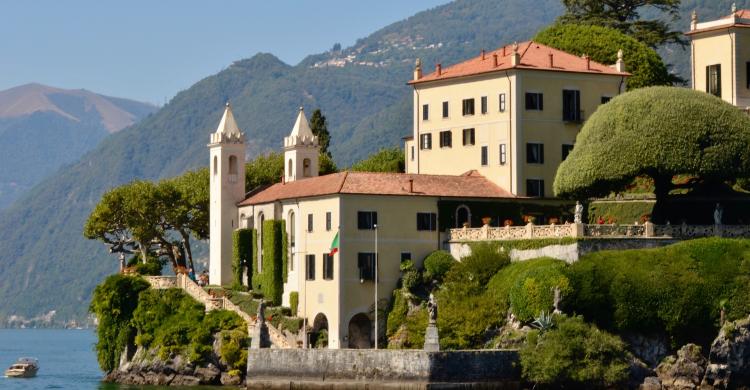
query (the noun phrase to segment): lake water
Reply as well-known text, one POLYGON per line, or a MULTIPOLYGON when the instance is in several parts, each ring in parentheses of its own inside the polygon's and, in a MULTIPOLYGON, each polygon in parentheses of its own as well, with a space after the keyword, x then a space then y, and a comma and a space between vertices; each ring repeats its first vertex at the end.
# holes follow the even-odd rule
MULTIPOLYGON (((0 369, 3 371, 20 357, 33 357, 39 359, 40 368, 36 377, 19 379, 0 376, 0 389, 5 390, 49 389, 102 390, 142 390, 177 389, 173 387, 135 386, 122 386, 100 383, 103 374, 99 368, 93 348, 96 338, 95 332, 91 330, 18 329, 0 329, 0 369)), ((205 389, 217 389, 217 387, 191 387, 190 390, 205 389)))

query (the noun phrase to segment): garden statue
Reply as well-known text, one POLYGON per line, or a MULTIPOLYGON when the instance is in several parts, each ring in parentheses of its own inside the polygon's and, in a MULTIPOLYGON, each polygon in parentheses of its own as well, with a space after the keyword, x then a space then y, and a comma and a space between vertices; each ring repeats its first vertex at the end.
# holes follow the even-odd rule
POLYGON ((429 315, 429 323, 431 324, 435 324, 437 320, 437 310, 438 310, 436 301, 433 294, 430 294, 428 303, 427 304, 428 311, 429 315))
POLYGON ((723 210, 722 205, 721 207, 720 203, 716 203, 716 206, 714 212, 714 221, 716 225, 720 225, 722 224, 723 210))
POLYGON ((257 315, 255 323, 250 334, 251 340, 251 349, 269 348, 271 345, 268 327, 265 321, 265 302, 262 298, 258 305, 257 315))
POLYGON ((427 305, 429 320, 425 333, 425 339, 423 347, 425 351, 435 352, 440 351, 438 329, 436 324, 437 318, 437 304, 433 294, 430 294, 427 305))
POLYGON ((575 206, 574 213, 574 222, 577 223, 582 223, 583 205, 579 202, 581 201, 577 201, 575 206))
POLYGON ((556 314, 561 314, 561 309, 560 311, 559 306, 561 299, 561 294, 560 289, 557 285, 554 288, 553 309, 554 307, 553 313, 556 314))

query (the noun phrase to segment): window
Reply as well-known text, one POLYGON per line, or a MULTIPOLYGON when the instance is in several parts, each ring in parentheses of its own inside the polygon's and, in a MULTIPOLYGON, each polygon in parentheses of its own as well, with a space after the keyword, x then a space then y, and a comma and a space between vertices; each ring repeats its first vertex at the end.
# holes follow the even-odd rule
POLYGON ((448 118, 449 116, 449 106, 448 101, 444 101, 442 104, 442 117, 444 118, 448 118))
POLYGON ((501 165, 505 165, 507 161, 507 153, 506 144, 500 144, 499 147, 499 161, 501 165))
POLYGON ((422 119, 424 120, 428 120, 429 118, 429 108, 428 104, 424 104, 422 107, 422 119))
POLYGON ((436 221, 437 223, 437 217, 436 213, 421 213, 417 212, 417 231, 437 231, 436 221))
POLYGON ((313 254, 309 254, 305 256, 306 258, 306 280, 315 280, 315 255, 313 254))
POLYGON ((466 116, 469 115, 474 115, 474 100, 473 98, 471 99, 464 99, 462 103, 462 115, 466 116))
POLYGON ((326 212, 326 231, 330 231, 332 227, 332 213, 330 212, 326 212))
POLYGON ((363 230, 370 230, 374 229, 377 222, 377 212, 373 211, 358 211, 358 229, 363 230))
POLYGON ((463 224, 470 225, 471 215, 470 209, 465 205, 459 205, 456 210, 456 227, 459 228, 465 226, 463 224))
POLYGON ((439 133, 440 137, 440 147, 451 147, 452 145, 452 132, 450 131, 443 131, 439 133))
POLYGON ((721 97, 721 64, 711 65, 706 67, 706 92, 715 96, 721 97))
POLYGON ((293 164, 292 159, 289 159, 288 162, 288 166, 287 173, 289 177, 292 177, 293 173, 293 164))
POLYGON ((358 253, 358 259, 359 277, 361 281, 373 281, 375 273, 375 253, 358 253))
POLYGON ((305 158, 304 160, 303 158, 303 176, 306 177, 310 177, 312 176, 311 169, 311 161, 309 158, 305 158))
POLYGON ((481 149, 481 165, 483 166, 487 166, 488 164, 488 147, 486 146, 482 146, 481 149))
POLYGON ((499 93, 499 110, 500 112, 504 112, 506 109, 506 95, 505 93, 501 93, 500 95, 499 93))
POLYGON ((609 102, 612 98, 613 97, 607 96, 602 96, 601 99, 601 104, 605 104, 609 102))
POLYGON ((308 214, 307 217, 307 230, 308 232, 312 232, 313 230, 313 214, 308 214))
POLYGON ((333 267, 334 269, 333 262, 334 256, 333 256, 329 254, 324 254, 322 255, 323 259, 323 279, 326 280, 332 280, 333 278, 334 272, 333 267))
POLYGON ((232 183, 236 183, 238 178, 238 166, 237 157, 233 155, 231 155, 228 160, 228 164, 229 182, 232 183))
POLYGON ((574 145, 570 144, 563 144, 562 147, 562 161, 564 161, 568 156, 573 149, 574 145))
POLYGON ((487 107, 488 103, 487 96, 482 96, 481 99, 481 112, 482 114, 486 114, 487 112, 487 107))
POLYGON ((580 107, 580 91, 576 90, 563 90, 563 121, 570 122, 580 122, 582 119, 582 115, 580 107))
POLYGON ((218 167, 217 156, 214 156, 213 161, 213 173, 215 176, 218 172, 218 167))
POLYGON ((527 92, 525 95, 525 106, 526 110, 543 110, 543 93, 535 93, 527 92))
POLYGON ((420 137, 420 149, 431 149, 431 134, 427 133, 429 134, 421 134, 420 137))
POLYGON ((536 164, 544 164, 544 145, 540 143, 527 143, 527 163, 536 164))
POLYGON ((290 211, 288 219, 289 233, 289 243, 291 248, 295 247, 296 236, 295 227, 295 213, 292 211, 290 211))
POLYGON ((544 197, 544 180, 538 179, 526 179, 527 196, 534 197, 544 197))
POLYGON ((474 127, 469 129, 463 129, 463 145, 465 146, 470 145, 474 145, 475 143, 475 131, 474 127))
POLYGON ((411 260, 411 253, 409 252, 402 252, 401 255, 401 262, 403 263, 404 261, 411 260))

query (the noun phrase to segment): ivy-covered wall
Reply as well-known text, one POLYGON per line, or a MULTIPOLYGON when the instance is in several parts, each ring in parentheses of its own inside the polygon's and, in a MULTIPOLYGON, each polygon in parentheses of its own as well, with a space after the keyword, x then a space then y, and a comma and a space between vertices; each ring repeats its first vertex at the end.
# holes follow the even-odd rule
POLYGON ((285 243, 285 222, 282 220, 268 220, 263 222, 261 237, 255 239, 261 241, 262 261, 260 272, 258 269, 258 251, 253 251, 254 258, 253 262, 252 289, 262 293, 266 299, 274 305, 280 305, 282 297, 286 252, 285 243))
POLYGON ((471 227, 479 227, 483 225, 482 217, 491 217, 491 226, 502 226, 506 219, 513 221, 513 225, 519 226, 526 223, 523 218, 526 215, 534 215, 536 224, 546 224, 550 218, 558 218, 561 224, 565 219, 572 221, 575 202, 559 200, 538 200, 531 199, 527 200, 475 201, 442 200, 437 203, 440 217, 438 225, 441 231, 452 228, 456 228, 456 209, 461 205, 465 205, 471 210, 471 227))
POLYGON ((251 229, 240 229, 233 232, 233 245, 232 260, 233 282, 234 285, 243 285, 242 277, 246 269, 249 275, 249 280, 251 280, 252 270, 251 263, 253 248, 254 248, 251 235, 251 229))

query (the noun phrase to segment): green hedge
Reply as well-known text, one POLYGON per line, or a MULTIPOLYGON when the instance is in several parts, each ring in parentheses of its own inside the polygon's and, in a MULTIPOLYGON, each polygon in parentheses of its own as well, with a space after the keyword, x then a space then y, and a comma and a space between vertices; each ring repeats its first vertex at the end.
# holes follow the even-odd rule
POLYGON ((257 229, 252 228, 254 229, 250 229, 251 243, 251 258, 252 264, 248 265, 247 285, 253 288, 253 276, 257 269, 258 259, 258 238, 257 229))
POLYGON ((661 248, 623 251, 605 251, 589 254, 570 266, 567 273, 572 287, 572 293, 565 301, 565 305, 603 327, 617 331, 666 332, 676 346, 687 342, 708 343, 717 333, 721 301, 727 300, 727 319, 731 320, 748 316, 747 289, 750 278, 750 240, 738 240, 714 238, 687 241, 661 248))
POLYGON ((655 202, 643 201, 626 201, 600 202, 594 201, 589 204, 588 211, 588 219, 589 223, 596 223, 600 216, 607 222, 611 220, 616 223, 623 224, 632 224, 637 221, 639 223, 646 222, 641 218, 645 215, 651 216, 655 202))
POLYGON ((569 279, 564 275, 566 264, 560 260, 545 267, 536 267, 529 269, 517 276, 510 290, 509 296, 511 309, 516 318, 524 322, 530 322, 542 312, 550 313, 553 309, 554 295, 555 288, 559 289, 561 297, 568 295, 571 291, 569 279))
POLYGON ((233 248, 232 259, 233 281, 233 285, 243 285, 242 280, 244 271, 247 270, 250 280, 252 277, 252 270, 250 262, 251 262, 253 249, 251 233, 250 229, 238 229, 233 232, 233 248))
POLYGON ((285 229, 285 225, 283 220, 267 220, 263 222, 262 247, 262 268, 259 273, 257 267, 258 261, 253 261, 253 271, 252 282, 253 290, 262 292, 265 298, 273 305, 281 305, 283 285, 284 255, 285 251, 283 247, 283 233, 285 229))
POLYGON ((281 243, 282 265, 282 279, 285 284, 288 280, 288 275, 289 265, 288 263, 289 259, 288 236, 285 226, 285 221, 282 220, 281 231, 281 243))
POLYGON ((300 294, 296 291, 292 291, 291 293, 290 291, 290 301, 291 315, 296 316, 298 315, 299 295, 300 294))
POLYGON ((565 266, 564 262, 559 260, 548 258, 542 258, 512 263, 502 269, 492 277, 487 286, 487 294, 500 315, 504 317, 511 305, 511 289, 517 284, 522 282, 521 278, 528 274, 532 274, 537 270, 543 270, 549 268, 559 269, 565 266))

